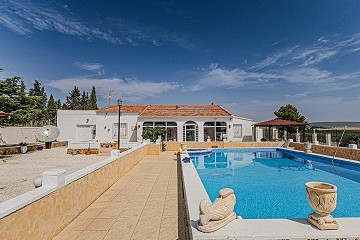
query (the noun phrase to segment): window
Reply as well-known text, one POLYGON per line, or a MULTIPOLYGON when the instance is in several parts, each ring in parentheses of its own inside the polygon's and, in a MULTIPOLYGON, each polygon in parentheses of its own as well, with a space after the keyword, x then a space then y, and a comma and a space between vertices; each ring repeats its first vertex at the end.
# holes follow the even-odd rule
MULTIPOLYGON (((120 138, 122 139, 126 139, 128 138, 127 123, 121 123, 120 126, 120 138)), ((114 123, 113 126, 113 138, 116 139, 118 138, 118 123, 114 123)))
POLYGON ((242 136, 242 124, 234 124, 233 127, 233 137, 236 138, 241 138, 242 136))
POLYGON ((162 140, 169 141, 176 141, 177 139, 177 123, 175 122, 144 122, 143 125, 143 131, 147 128, 161 127, 166 129, 166 134, 164 139, 162 140))
POLYGON ((227 123, 225 122, 205 122, 204 125, 204 140, 207 141, 207 140, 212 141, 222 141, 227 132, 227 123))

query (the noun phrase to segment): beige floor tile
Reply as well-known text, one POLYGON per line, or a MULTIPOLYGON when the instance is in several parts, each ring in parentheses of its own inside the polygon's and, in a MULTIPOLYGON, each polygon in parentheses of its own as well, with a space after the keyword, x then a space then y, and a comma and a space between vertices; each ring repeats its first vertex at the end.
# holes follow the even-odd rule
POLYGON ((160 230, 158 239, 161 240, 168 240, 181 239, 185 239, 183 238, 178 237, 178 233, 177 228, 161 228, 160 230))
POLYGON ((104 239, 105 240, 123 240, 130 239, 132 235, 133 231, 132 229, 127 229, 125 228, 121 230, 110 230, 106 235, 104 239))
POLYGON ((161 223, 161 228, 177 228, 178 226, 178 218, 173 216, 162 216, 161 223))
POLYGON ((73 230, 75 231, 69 230, 64 230, 58 234, 55 238, 52 239, 55 240, 74 240, 84 231, 77 231, 73 230))
POLYGON ((154 228, 151 227, 147 228, 135 229, 134 233, 132 235, 131 239, 138 240, 143 240, 150 239, 148 240, 158 239, 159 232, 159 228, 154 228))
POLYGON ((102 240, 105 236, 107 232, 108 231, 85 231, 75 240, 102 240))
POLYGON ((97 231, 98 230, 109 230, 112 226, 114 223, 116 219, 112 218, 96 218, 90 223, 86 229, 89 230, 97 231))
POLYGON ((77 218, 71 222, 64 230, 85 230, 90 223, 95 219, 92 218, 77 218))

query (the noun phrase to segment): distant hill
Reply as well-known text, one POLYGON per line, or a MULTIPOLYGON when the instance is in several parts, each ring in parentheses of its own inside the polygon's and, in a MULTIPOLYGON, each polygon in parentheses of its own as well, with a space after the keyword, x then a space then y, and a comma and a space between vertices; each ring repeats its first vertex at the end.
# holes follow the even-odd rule
POLYGON ((360 127, 360 122, 312 122, 314 123, 309 123, 309 126, 312 127, 335 127, 348 126, 348 127, 352 126, 356 127, 360 127))

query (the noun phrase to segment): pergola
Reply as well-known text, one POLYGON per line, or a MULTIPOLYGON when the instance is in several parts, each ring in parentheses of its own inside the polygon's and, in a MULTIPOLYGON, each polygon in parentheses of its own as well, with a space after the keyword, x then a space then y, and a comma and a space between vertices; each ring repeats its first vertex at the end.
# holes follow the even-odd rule
POLYGON ((269 140, 271 141, 273 138, 271 129, 274 127, 278 128, 281 127, 285 128, 292 127, 299 127, 300 131, 302 131, 302 140, 304 143, 305 137, 305 129, 306 123, 304 123, 293 121, 285 120, 278 118, 275 119, 263 122, 258 123, 253 125, 255 127, 253 128, 254 134, 254 140, 257 141, 257 128, 260 127, 268 127, 269 135, 269 140))

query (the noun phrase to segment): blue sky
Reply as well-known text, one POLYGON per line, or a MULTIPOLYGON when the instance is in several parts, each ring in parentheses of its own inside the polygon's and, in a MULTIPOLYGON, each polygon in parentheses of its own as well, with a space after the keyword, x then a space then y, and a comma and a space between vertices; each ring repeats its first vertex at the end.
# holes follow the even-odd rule
POLYGON ((0 78, 16 75, 22 76, 29 87, 35 79, 40 80, 48 92, 63 100, 75 84, 82 90, 90 91, 92 85, 96 86, 100 106, 106 106, 108 91, 113 90, 113 103, 120 97, 125 103, 160 104, 208 104, 213 102, 221 105, 233 113, 260 121, 274 118, 273 112, 283 105, 289 103, 295 105, 309 121, 360 121, 360 1, 181 1, 84 1, 14 1, 2 0, 0 7, 0 66, 7 71, 0 73, 0 78))

